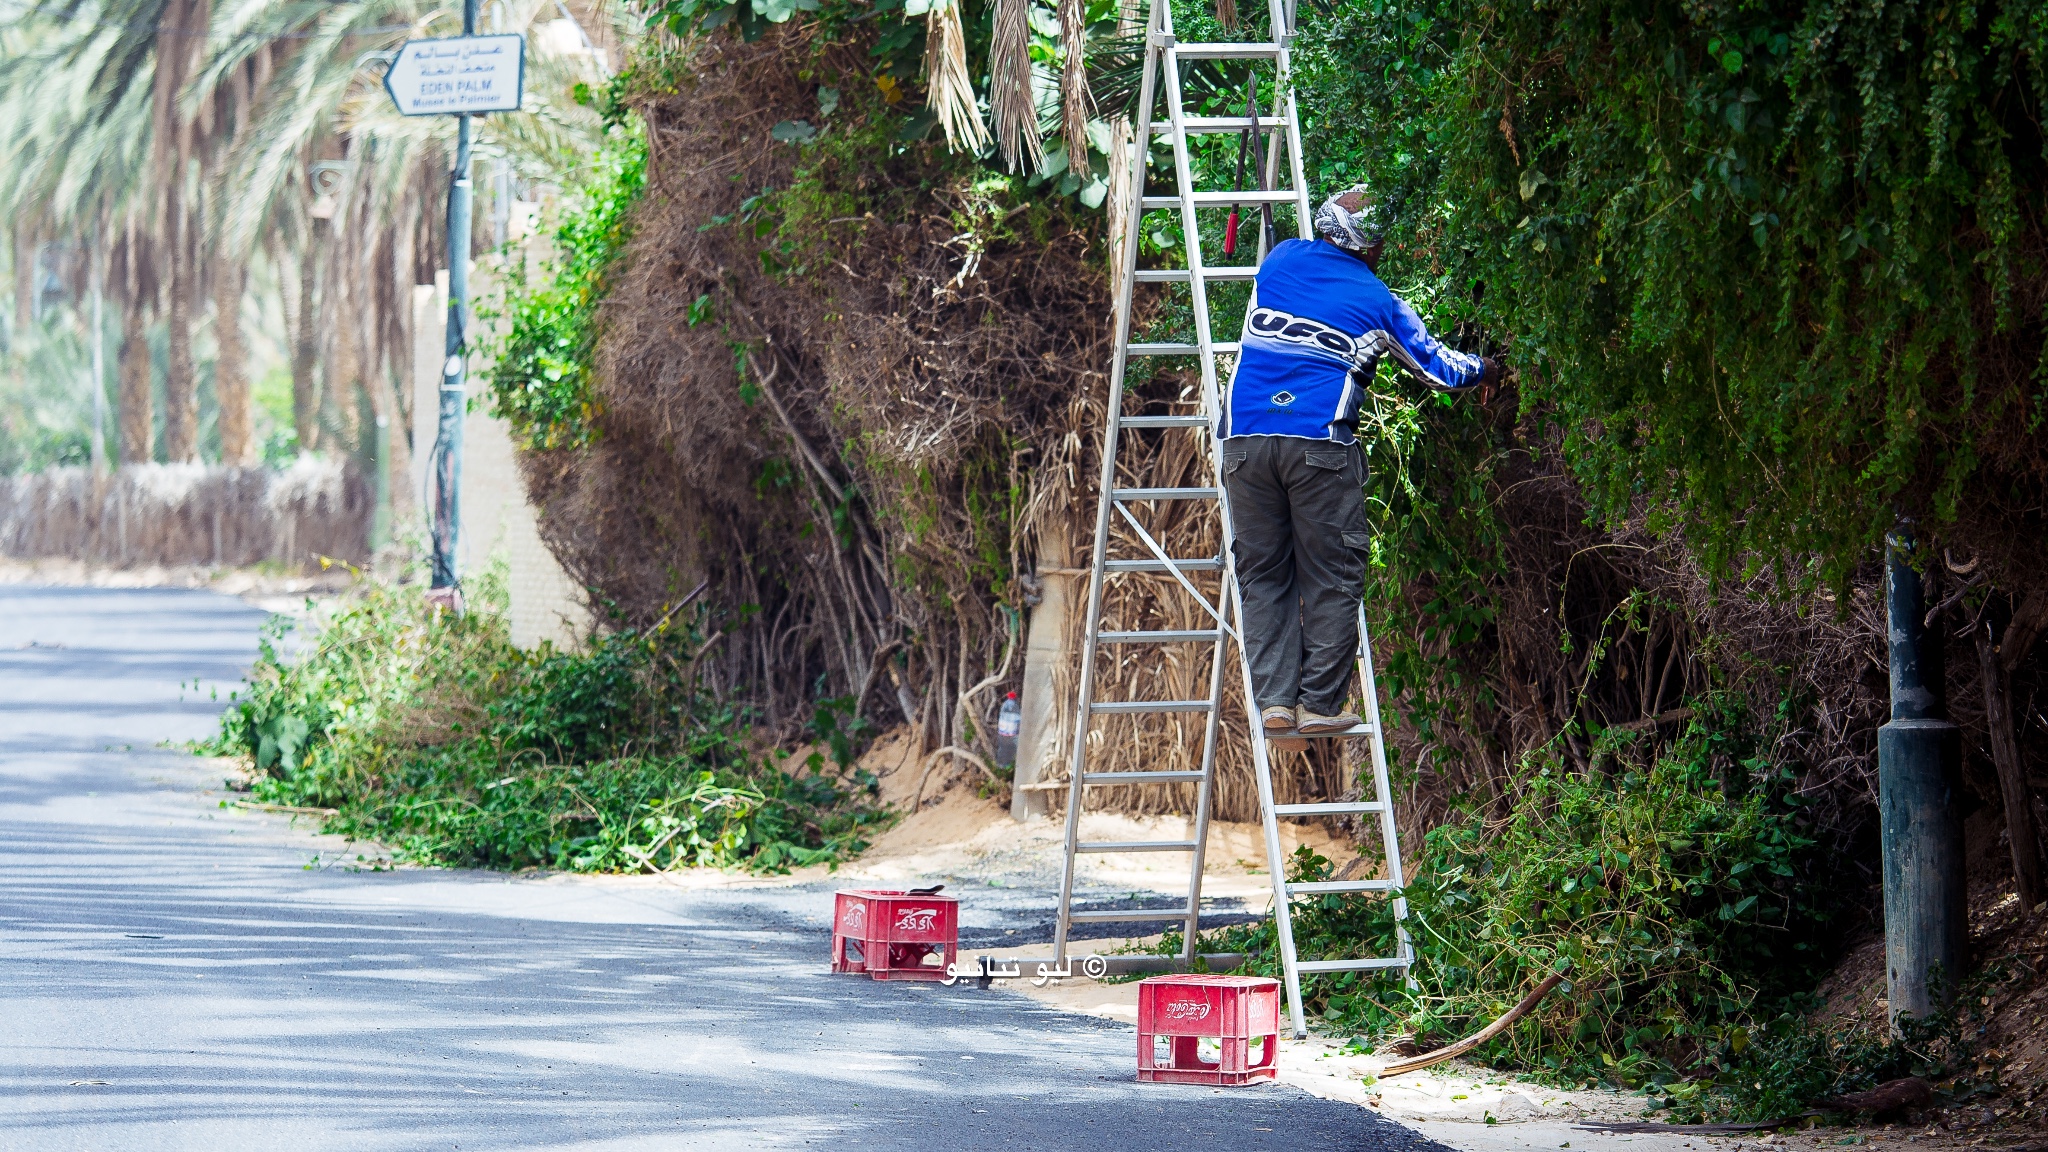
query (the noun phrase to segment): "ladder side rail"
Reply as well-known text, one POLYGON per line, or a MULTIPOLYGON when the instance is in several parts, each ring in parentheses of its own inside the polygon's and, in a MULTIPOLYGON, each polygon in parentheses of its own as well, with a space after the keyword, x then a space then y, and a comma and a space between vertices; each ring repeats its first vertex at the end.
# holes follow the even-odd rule
MULTIPOLYGON (((1160 34, 1163 44, 1161 76, 1168 115, 1196 341, 1205 403, 1215 392, 1214 339, 1210 321, 1199 224, 1194 201, 1194 189, 1185 112, 1171 9, 1165 0, 1153 0, 1163 12, 1160 34)), ((1206 840, 1213 789, 1213 775, 1221 707, 1224 636, 1218 636, 1212 658, 1208 714, 1205 723, 1202 762, 1203 780, 1199 786, 1183 954, 1191 961, 1195 954, 1199 924, 1199 891, 1205 863, 1206 840)), ((1227 562, 1223 583, 1219 585, 1217 606, 1212 607, 1177 569, 1169 568, 1173 576, 1217 620, 1219 631, 1228 636, 1231 630, 1224 595, 1229 580, 1227 562)), ((1151 549, 1163 560, 1169 559, 1126 508, 1123 513, 1151 549)), ((1219 509, 1223 500, 1220 472, 1216 472, 1219 509)))
MULTIPOLYGON (((1279 838, 1269 745, 1257 721, 1258 711, 1248 652, 1241 642, 1238 649, 1250 730, 1250 738, 1274 903, 1273 912, 1282 955, 1283 975, 1294 1038, 1300 1039, 1307 1035, 1301 999, 1298 959, 1293 937, 1291 911, 1286 883, 1285 858, 1279 838)), ((1227 498, 1223 508, 1225 538, 1226 574, 1237 619, 1243 621, 1242 594, 1235 577, 1234 549, 1230 547, 1230 522, 1227 498)), ((1219 473, 1221 468, 1220 444, 1216 457, 1219 473)))
MULTIPOLYGON (((1230 631, 1227 620, 1219 618, 1219 633, 1213 645, 1210 679, 1210 708, 1206 718, 1200 779, 1197 786, 1193 857, 1184 940, 1183 957, 1191 966, 1197 953, 1201 890, 1205 864, 1207 838, 1213 803, 1215 762, 1220 732, 1221 709, 1226 672, 1225 652, 1230 631)), ((1219 598, 1228 614, 1228 600, 1219 586, 1219 598)))
MULTIPOLYGON (((1279 837, 1269 745, 1261 725, 1248 652, 1243 640, 1245 630, 1242 591, 1237 575, 1232 511, 1229 492, 1224 482, 1223 442, 1211 436, 1211 461, 1219 493, 1220 551, 1224 566, 1223 579, 1231 609, 1240 626, 1237 646, 1249 737, 1273 898, 1273 913, 1281 949, 1283 974, 1294 1037, 1306 1037, 1306 1027, 1301 1001, 1298 959, 1293 937, 1291 911, 1286 882, 1285 857, 1279 837)), ((1213 381, 1204 390, 1204 405, 1214 415, 1220 415, 1221 396, 1213 381)))
POLYGON ((1365 717, 1374 729, 1368 741, 1374 780, 1374 797, 1380 806, 1378 814, 1389 880, 1394 886, 1393 910, 1398 944, 1398 957, 1406 967, 1413 959, 1412 941, 1406 926, 1405 874, 1401 858, 1389 771, 1385 750, 1385 731, 1378 699, 1370 634, 1361 597, 1358 614, 1359 654, 1358 668, 1364 696, 1365 717))
POLYGON ((1143 213, 1142 203, 1150 137, 1155 76, 1160 56, 1155 34, 1169 0, 1151 0, 1144 73, 1141 82, 1138 117, 1131 150, 1132 181, 1116 310, 1112 371, 1108 380, 1096 531, 1092 552, 1082 658, 1069 767, 1069 794, 1064 833, 1066 850, 1062 873, 1059 912, 1055 926, 1054 963, 1064 965, 1071 909, 1087 740, 1091 723, 1096 653, 1105 577, 1104 566, 1112 510, 1123 388, 1134 301, 1135 273, 1143 213))
POLYGON ((1288 178, 1294 179, 1294 235, 1303 240, 1315 240, 1315 213, 1309 209, 1309 181, 1300 162, 1300 119, 1294 110, 1294 74, 1288 70, 1288 49, 1282 44, 1278 69, 1280 97, 1286 101, 1286 113, 1279 118, 1285 120, 1288 145, 1286 160, 1288 164, 1288 178))
POLYGON ((1195 183, 1191 167, 1179 69, 1180 63, 1169 11, 1165 19, 1162 79, 1165 85, 1165 99, 1171 125, 1171 137, 1194 321, 1203 392, 1206 397, 1215 387, 1214 344, 1204 271, 1206 264, 1201 248, 1201 237, 1194 197, 1195 183))
POLYGON ((1269 10, 1275 47, 1275 107, 1286 126, 1282 131, 1289 137, 1287 151, 1292 189, 1295 193, 1297 234, 1299 239, 1310 240, 1314 235, 1308 188, 1305 178, 1298 111, 1291 69, 1291 48, 1295 35, 1296 0, 1269 0, 1269 10))
MULTIPOLYGON (((1236 618, 1240 623, 1239 662, 1273 898, 1273 915, 1281 948, 1282 972, 1294 1038, 1304 1038, 1307 1034, 1301 996, 1299 961, 1294 941, 1290 901, 1286 881, 1286 860, 1279 837, 1270 749, 1260 722, 1248 651, 1242 639, 1244 616, 1241 587, 1238 581, 1229 495, 1224 483, 1222 442, 1215 442, 1213 455, 1222 524, 1225 579, 1236 618)), ((1270 136, 1260 187, 1272 188, 1278 154, 1284 147, 1294 159, 1291 170, 1299 173, 1299 131, 1292 101, 1286 91, 1288 46, 1292 36, 1292 10, 1285 0, 1269 0, 1270 32, 1275 48, 1275 109, 1284 125, 1270 136)), ((1220 416, 1221 398, 1212 379, 1206 382, 1205 396, 1220 416)), ((1259 263, 1265 259, 1265 228, 1260 228, 1259 263)), ((1297 210, 1298 228, 1304 227, 1302 213, 1297 210)), ((1297 175, 1297 203, 1302 199, 1297 175)))

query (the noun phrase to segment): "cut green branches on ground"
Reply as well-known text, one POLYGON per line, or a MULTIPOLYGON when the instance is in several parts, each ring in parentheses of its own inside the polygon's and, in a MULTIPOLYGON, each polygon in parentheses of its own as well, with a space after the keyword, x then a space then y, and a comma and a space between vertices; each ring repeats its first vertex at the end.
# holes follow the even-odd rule
POLYGON ((327 830, 381 842, 417 863, 630 872, 713 865, 771 871, 847 858, 887 817, 870 800, 873 781, 849 774, 850 755, 813 755, 800 764, 754 753, 746 744, 746 720, 697 691, 692 662, 704 644, 696 619, 678 611, 652 630, 619 630, 594 639, 586 652, 522 651, 510 643, 495 581, 476 581, 471 612, 459 616, 432 609, 418 586, 366 583, 290 656, 278 650, 289 624, 272 626, 246 690, 231 706, 212 750, 249 759, 257 798, 272 803, 336 809, 327 830))

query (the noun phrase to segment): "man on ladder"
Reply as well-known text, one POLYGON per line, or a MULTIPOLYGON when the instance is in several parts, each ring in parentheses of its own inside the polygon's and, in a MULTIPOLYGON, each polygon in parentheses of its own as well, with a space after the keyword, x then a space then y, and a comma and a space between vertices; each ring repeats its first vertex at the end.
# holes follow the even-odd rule
POLYGON ((1362 185, 1330 197, 1314 217, 1319 240, 1290 239, 1274 247, 1257 270, 1236 363, 1218 419, 1243 615, 1242 630, 1261 725, 1270 732, 1331 733, 1358 727, 1363 720, 1344 706, 1350 671, 1358 647, 1358 605, 1370 536, 1362 492, 1366 466, 1355 436, 1365 385, 1384 355, 1435 388, 1459 392, 1477 386, 1487 400, 1501 371, 1494 360, 1452 350, 1431 336, 1412 307, 1391 293, 1375 274, 1384 239, 1376 204, 1362 185))

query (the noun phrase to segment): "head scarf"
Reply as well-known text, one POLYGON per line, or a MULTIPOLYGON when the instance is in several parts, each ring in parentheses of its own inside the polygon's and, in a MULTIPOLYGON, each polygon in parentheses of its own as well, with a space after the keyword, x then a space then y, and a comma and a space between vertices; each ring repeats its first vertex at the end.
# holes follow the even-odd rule
POLYGON ((1382 241, 1384 232, 1377 203, 1365 185, 1359 184, 1343 190, 1327 198, 1315 214, 1314 225, 1320 235, 1337 246, 1351 252, 1362 254, 1382 241), (1355 193, 1362 195, 1363 201, 1356 212, 1345 209, 1338 201, 1355 193))

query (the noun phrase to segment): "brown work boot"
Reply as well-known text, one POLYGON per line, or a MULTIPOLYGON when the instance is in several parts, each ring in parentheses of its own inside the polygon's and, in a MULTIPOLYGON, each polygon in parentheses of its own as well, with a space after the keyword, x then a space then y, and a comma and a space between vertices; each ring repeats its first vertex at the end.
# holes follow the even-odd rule
POLYGON ((1322 715, 1312 712, 1305 708, 1299 708, 1297 730, 1303 734, 1319 734, 1344 731, 1362 724, 1362 718, 1348 711, 1343 711, 1335 715, 1322 715))
POLYGON ((1265 730, 1269 747, 1277 751, 1300 751, 1305 750, 1307 742, 1290 734, 1294 730, 1297 709, 1289 706, 1271 706, 1261 710, 1261 725, 1265 730), (1289 733, 1283 738, 1280 733, 1289 733))

